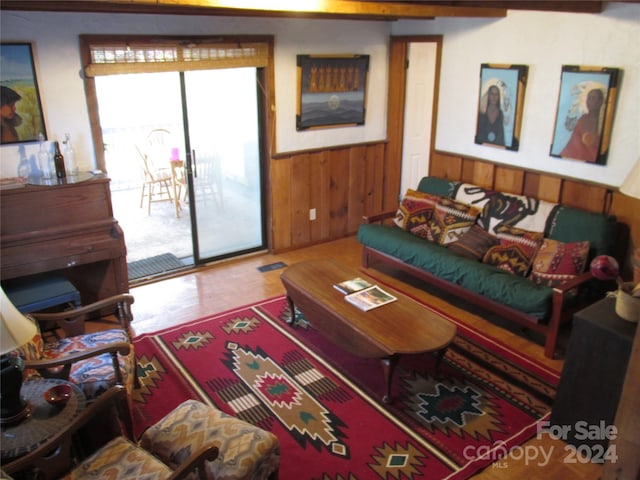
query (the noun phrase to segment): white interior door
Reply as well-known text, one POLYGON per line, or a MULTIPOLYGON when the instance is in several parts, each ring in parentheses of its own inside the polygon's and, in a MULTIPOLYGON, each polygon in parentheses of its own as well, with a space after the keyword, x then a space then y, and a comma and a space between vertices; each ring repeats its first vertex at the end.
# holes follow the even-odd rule
POLYGON ((408 49, 408 63, 403 140, 403 150, 401 184, 401 194, 405 193, 408 188, 415 188, 422 177, 428 174, 432 124, 432 114, 434 98, 437 46, 436 42, 411 42, 408 49))

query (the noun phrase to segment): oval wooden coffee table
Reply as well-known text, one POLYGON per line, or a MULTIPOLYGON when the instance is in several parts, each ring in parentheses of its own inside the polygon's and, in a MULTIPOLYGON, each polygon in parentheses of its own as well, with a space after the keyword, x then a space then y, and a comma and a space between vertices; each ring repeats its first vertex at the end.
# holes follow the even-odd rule
POLYGON ((344 295, 332 285, 357 277, 365 278, 374 285, 376 281, 357 270, 331 260, 313 260, 294 264, 283 271, 281 277, 293 315, 288 323, 293 323, 295 305, 300 310, 311 325, 335 345, 360 357, 381 359, 385 383, 384 403, 391 403, 391 381, 394 370, 401 355, 435 352, 437 356, 436 370, 456 332, 456 326, 438 314, 426 308, 398 291, 383 287, 398 300, 367 311, 361 310, 344 299, 344 295))

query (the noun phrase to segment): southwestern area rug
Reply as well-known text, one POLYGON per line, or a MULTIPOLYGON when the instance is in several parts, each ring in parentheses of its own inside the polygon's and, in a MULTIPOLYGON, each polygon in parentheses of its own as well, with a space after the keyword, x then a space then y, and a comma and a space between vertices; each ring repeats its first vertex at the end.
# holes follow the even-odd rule
POLYGON ((433 355, 419 355, 402 358, 394 374, 393 403, 387 406, 381 400, 384 384, 380 362, 358 358, 331 345, 305 323, 302 314, 295 312, 302 325, 295 328, 285 322, 290 313, 285 297, 277 297, 252 305, 217 314, 176 327, 138 337, 134 342, 142 387, 134 393, 134 421, 137 435, 187 398, 195 398, 276 434, 281 445, 280 479, 364 480, 375 479, 466 479, 537 434, 537 422, 548 417, 559 377, 554 371, 542 368, 526 357, 448 317, 458 326, 458 333, 436 375, 433 355))

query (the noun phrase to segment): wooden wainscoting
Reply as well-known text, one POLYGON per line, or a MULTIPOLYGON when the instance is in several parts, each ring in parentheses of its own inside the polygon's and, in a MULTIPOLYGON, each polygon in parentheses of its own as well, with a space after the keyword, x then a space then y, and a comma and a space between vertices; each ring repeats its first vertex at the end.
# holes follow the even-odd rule
POLYGON ((356 232, 363 216, 379 212, 382 207, 384 193, 390 188, 385 179, 385 142, 371 143, 274 155, 271 164, 270 171, 272 226, 272 251, 284 251, 344 237, 356 232), (310 220, 309 209, 316 209, 316 220, 310 220))

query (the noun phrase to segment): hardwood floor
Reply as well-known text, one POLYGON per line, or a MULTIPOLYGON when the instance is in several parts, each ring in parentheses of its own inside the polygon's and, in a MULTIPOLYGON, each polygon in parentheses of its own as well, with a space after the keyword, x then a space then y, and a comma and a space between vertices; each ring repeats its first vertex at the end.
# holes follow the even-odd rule
MULTIPOLYGON (((281 268, 262 273, 256 268, 278 262, 283 262, 288 265, 308 259, 332 258, 356 268, 361 268, 361 248, 354 236, 344 239, 275 255, 269 254, 260 254, 203 267, 193 272, 142 285, 132 286, 131 291, 135 298, 133 327, 136 334, 151 332, 211 314, 286 293, 280 279, 281 268)), ((529 478, 533 480, 579 480, 600 478, 602 471, 600 466, 589 463, 567 463, 566 443, 544 435, 539 439, 532 439, 513 455, 494 464, 475 476, 475 480, 502 480, 518 478, 529 478), (529 452, 530 460, 517 457, 524 452, 529 452), (541 456, 550 454, 546 463, 541 456)), ((424 286, 396 272, 373 268, 368 273, 398 289, 438 308, 451 312, 453 316, 510 345, 515 349, 558 371, 562 370, 563 360, 544 358, 542 345, 531 341, 521 334, 510 331, 482 318, 479 313, 471 313, 461 308, 459 299, 446 300, 425 290, 424 286)))

